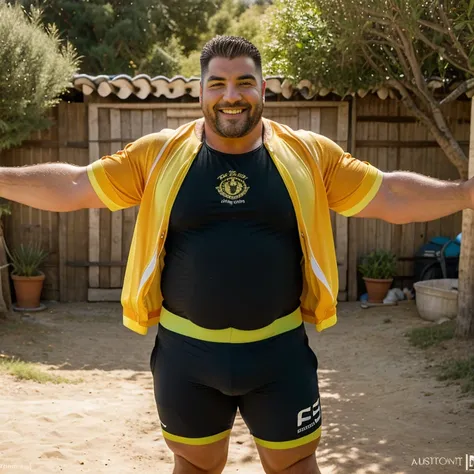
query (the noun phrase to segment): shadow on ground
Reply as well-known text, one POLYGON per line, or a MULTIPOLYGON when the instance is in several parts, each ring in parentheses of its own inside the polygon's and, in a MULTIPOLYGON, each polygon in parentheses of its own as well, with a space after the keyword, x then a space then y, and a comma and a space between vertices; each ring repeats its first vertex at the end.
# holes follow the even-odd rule
POLYGON ((158 327, 151 327, 145 337, 124 327, 122 323, 122 309, 119 303, 47 303, 47 310, 36 313, 10 313, 5 320, 0 320, 0 349, 4 355, 16 357, 24 361, 56 366, 58 370, 92 370, 97 369, 107 371, 116 370, 149 371, 149 359, 158 327))
MULTIPOLYGON (((413 305, 363 311, 357 304, 340 304, 338 325, 319 334, 311 326, 306 326, 312 348, 318 356, 321 399, 323 410, 323 435, 318 454, 322 474, 443 474, 465 472, 464 466, 436 465, 413 465, 425 457, 452 459, 474 453, 474 397, 462 397, 458 387, 437 382, 430 367, 449 352, 435 354, 431 363, 426 352, 410 346, 405 334, 410 328, 426 325, 417 315, 413 305)), ((0 351, 5 355, 55 367, 57 371, 110 371, 119 370, 132 372, 117 375, 115 383, 143 381, 143 377, 149 378, 149 359, 156 333, 156 327, 150 329, 148 336, 141 336, 123 327, 120 304, 51 304, 47 311, 26 316, 16 313, 0 321, 0 351)), ((253 442, 243 421, 238 417, 232 434, 231 453, 228 472, 253 473, 258 458, 253 442)), ((156 430, 156 422, 146 417, 146 423, 154 423, 148 428, 156 430)), ((474 352, 474 345, 468 343, 465 348, 474 352)))

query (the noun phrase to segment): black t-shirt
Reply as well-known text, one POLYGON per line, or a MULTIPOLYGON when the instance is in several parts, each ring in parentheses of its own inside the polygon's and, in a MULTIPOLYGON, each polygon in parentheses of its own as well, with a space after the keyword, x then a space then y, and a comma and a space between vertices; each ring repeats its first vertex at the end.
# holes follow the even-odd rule
POLYGON ((162 275, 162 291, 164 298, 164 307, 173 313, 186 318, 198 325, 209 329, 236 328, 244 330, 258 329, 293 311, 299 306, 302 289, 301 248, 295 212, 286 187, 264 145, 246 154, 225 154, 212 149, 204 144, 190 168, 179 191, 171 212, 168 234, 165 244, 165 265, 162 275))

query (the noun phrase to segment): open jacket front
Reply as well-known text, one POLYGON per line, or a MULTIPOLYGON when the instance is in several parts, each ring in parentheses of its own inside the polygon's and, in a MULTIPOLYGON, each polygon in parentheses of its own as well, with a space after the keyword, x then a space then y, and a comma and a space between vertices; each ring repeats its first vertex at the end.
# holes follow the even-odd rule
MULTIPOLYGON (((113 211, 137 205, 140 206, 127 264, 121 299, 124 325, 137 333, 145 335, 149 327, 158 323, 163 299, 160 287, 165 253, 164 248, 172 206, 188 170, 202 145, 203 119, 199 119, 174 130, 167 129, 138 139, 116 154, 99 159, 88 167, 89 178, 97 194, 108 208, 113 211)), ((338 272, 329 209, 347 216, 360 212, 376 194, 382 181, 382 173, 371 165, 354 158, 329 139, 308 131, 298 131, 264 118, 264 143, 287 188, 295 209, 304 258, 302 262, 303 288, 301 299, 301 310, 305 321, 314 323, 318 332, 335 324, 338 289, 338 272)))

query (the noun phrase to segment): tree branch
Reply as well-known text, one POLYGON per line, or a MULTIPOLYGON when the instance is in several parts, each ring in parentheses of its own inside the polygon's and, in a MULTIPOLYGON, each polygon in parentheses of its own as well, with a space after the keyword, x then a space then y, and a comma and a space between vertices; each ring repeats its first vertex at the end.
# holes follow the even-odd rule
POLYGON ((458 98, 463 94, 474 88, 474 78, 465 81, 452 92, 445 98, 440 102, 440 105, 444 105, 448 103, 452 102, 458 98))
POLYGON ((470 62, 469 57, 461 44, 454 34, 452 26, 450 23, 445 11, 444 10, 444 6, 441 4, 439 7, 440 16, 447 28, 449 37, 450 37, 456 49, 466 62, 468 68, 469 68, 470 62))
POLYGON ((388 18, 386 17, 388 16, 378 12, 362 6, 358 5, 357 12, 361 11, 366 14, 371 16, 377 19, 376 23, 381 24, 387 26, 391 26, 393 22, 393 18, 388 18))
POLYGON ((436 52, 448 61, 451 65, 457 69, 461 70, 470 74, 473 72, 469 69, 467 69, 462 65, 457 62, 458 61, 453 60, 449 53, 446 49, 442 47, 437 45, 431 41, 419 30, 414 33, 420 40, 428 46, 435 52, 436 52))
POLYGON ((405 55, 416 85, 418 90, 417 95, 426 102, 426 104, 430 109, 436 103, 433 96, 429 92, 425 79, 422 72, 413 47, 413 43, 405 35, 401 30, 399 25, 395 25, 395 28, 402 43, 404 48, 404 55, 405 55))
POLYGON ((374 28, 366 29, 366 32, 374 36, 378 36, 386 40, 387 44, 392 47, 396 51, 398 59, 401 64, 406 77, 411 76, 411 69, 400 46, 399 42, 394 38, 374 28))
POLYGON ((433 120, 418 107, 403 84, 396 80, 390 80, 387 84, 399 92, 401 101, 407 108, 420 122, 424 123, 436 139, 438 143, 453 164, 455 165, 463 179, 467 178, 468 166, 468 159, 449 129, 441 130, 437 125, 436 117, 433 120))
POLYGON ((443 34, 446 35, 450 34, 449 33, 449 31, 447 29, 443 28, 437 24, 435 23, 430 22, 426 20, 419 19, 418 22, 421 25, 426 27, 443 34))
POLYGON ((453 150, 460 149, 459 145, 452 135, 452 133, 447 124, 444 116, 440 108, 440 104, 435 99, 433 95, 429 90, 425 81, 423 75, 416 57, 416 53, 413 48, 413 43, 406 38, 402 33, 399 26, 397 24, 395 27, 399 32, 400 38, 405 48, 408 61, 411 66, 415 81, 416 84, 419 90, 417 96, 425 99, 429 105, 429 107, 436 126, 436 130, 440 133, 442 137, 446 137, 451 147, 457 146, 453 150))

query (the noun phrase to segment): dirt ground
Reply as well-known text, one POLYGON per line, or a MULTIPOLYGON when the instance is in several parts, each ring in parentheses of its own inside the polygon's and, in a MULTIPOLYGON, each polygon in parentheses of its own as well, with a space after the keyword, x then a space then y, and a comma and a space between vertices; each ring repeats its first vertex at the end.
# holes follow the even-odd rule
MULTIPOLYGON (((121 307, 117 304, 64 304, 50 303, 46 311, 25 316, 17 313, 0 322, 0 353, 40 364, 47 370, 72 379, 83 379, 77 384, 40 384, 30 381, 17 381, 11 376, 0 373, 0 472, 77 473, 150 473, 171 474, 172 457, 162 438, 154 401, 149 359, 157 329, 152 327, 147 336, 140 336, 123 327, 121 321, 121 307)), ((323 421, 323 433, 318 459, 323 474, 364 474, 465 473, 465 454, 474 454, 474 396, 461 396, 459 387, 436 381, 435 366, 452 354, 474 353, 474 344, 450 341, 433 350, 424 351, 411 347, 404 334, 409 328, 431 324, 420 319, 413 304, 364 310, 355 303, 340 304, 338 325, 319 334, 308 324, 307 331, 318 358, 323 421), (449 462, 462 462, 462 465, 443 465, 449 462)), ((238 418, 232 434, 227 474, 262 474, 255 447, 242 420, 238 418)))

